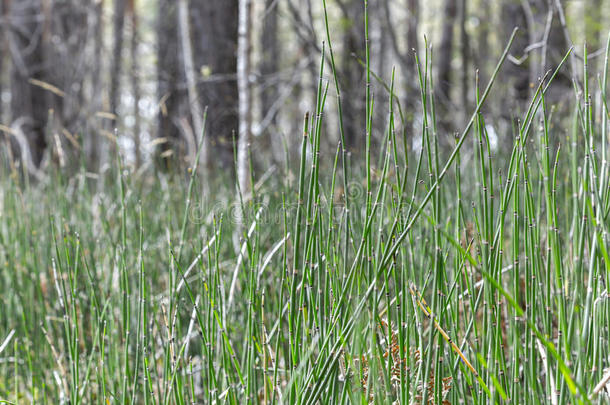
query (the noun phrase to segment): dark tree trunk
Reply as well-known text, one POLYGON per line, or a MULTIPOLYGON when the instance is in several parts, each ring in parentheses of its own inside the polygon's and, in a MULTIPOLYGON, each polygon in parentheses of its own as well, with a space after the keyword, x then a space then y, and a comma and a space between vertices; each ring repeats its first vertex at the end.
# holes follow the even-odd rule
POLYGON ((280 56, 279 52, 278 29, 278 2, 275 0, 265 0, 265 14, 263 23, 261 40, 262 50, 262 60, 260 69, 263 80, 263 88, 261 92, 261 115, 263 119, 267 119, 271 129, 275 129, 277 113, 273 109, 278 97, 278 82, 277 76, 279 69, 279 62, 280 56))
POLYGON ((460 0, 460 51, 462 64, 461 79, 461 86, 460 90, 461 94, 460 107, 462 111, 462 125, 466 125, 470 111, 469 109, 470 89, 469 80, 470 58, 469 50, 470 48, 470 40, 466 28, 466 22, 468 10, 467 9, 467 0, 460 0))
POLYGON ((168 157, 171 151, 178 156, 185 156, 185 142, 181 141, 180 118, 182 110, 181 101, 185 99, 184 91, 179 87, 183 77, 181 65, 182 58, 179 45, 179 38, 177 14, 177 6, 175 0, 158 0, 157 35, 157 56, 158 60, 157 69, 157 90, 160 108, 158 115, 158 136, 167 140, 161 147, 161 156, 168 157))
POLYGON ((438 57, 437 62, 438 70, 436 86, 441 103, 447 106, 451 105, 451 90, 452 86, 451 63, 453 57, 454 35, 454 28, 456 20, 457 10, 457 0, 446 0, 443 11, 442 20, 442 33, 438 51, 438 57))
POLYGON ((135 167, 138 168, 142 165, 141 156, 140 144, 141 139, 140 134, 141 124, 139 103, 141 98, 141 94, 139 80, 139 56, 138 52, 139 46, 138 16, 135 1, 133 0, 129 0, 129 14, 131 18, 131 34, 130 39, 131 63, 130 78, 133 101, 133 108, 132 112, 134 116, 134 124, 133 129, 135 156, 135 167))
POLYGON ((482 1, 479 8, 480 13, 477 15, 480 22, 476 43, 477 50, 475 59, 476 67, 479 73, 479 85, 484 86, 487 82, 487 62, 490 57, 489 36, 490 32, 491 18, 490 6, 488 1, 482 1))
POLYGON ((233 168, 233 135, 237 139, 238 123, 238 94, 236 77, 237 61, 236 53, 237 47, 237 36, 238 4, 237 0, 208 0, 191 2, 191 25, 193 32, 193 47, 196 70, 203 73, 203 82, 198 88, 203 108, 208 108, 206 128, 206 133, 210 141, 210 151, 209 156, 216 156, 210 159, 210 164, 226 169, 233 168))
POLYGON ((407 36, 407 53, 405 70, 407 79, 406 100, 407 111, 405 113, 407 130, 412 131, 415 116, 420 97, 418 79, 415 62, 414 53, 419 49, 418 42, 419 8, 419 4, 418 0, 407 0, 408 17, 407 36))
POLYGON ((23 133, 28 140, 29 151, 24 150, 26 143, 20 142, 21 153, 27 153, 34 165, 39 165, 48 142, 47 135, 53 138, 53 156, 58 158, 60 164, 76 163, 81 145, 77 135, 84 132, 88 113, 85 102, 83 83, 89 70, 90 63, 86 53, 89 36, 89 14, 92 6, 89 1, 68 0, 61 2, 51 2, 35 0, 9 2, 11 20, 10 29, 7 29, 12 59, 11 84, 11 106, 12 116, 19 133, 23 133))
MULTIPOLYGON (((392 66, 387 63, 389 51, 391 51, 385 24, 382 23, 384 16, 383 5, 379 2, 369 2, 369 13, 370 17, 369 21, 371 50, 371 70, 382 77, 390 77, 392 66)), ((385 138, 385 131, 388 124, 388 95, 383 86, 378 86, 376 81, 373 79, 371 92, 372 92, 375 102, 373 114, 373 134, 376 135, 373 139, 375 148, 378 148, 380 144, 385 138)))
POLYGON ((504 152, 508 153, 513 145, 512 127, 516 119, 520 116, 529 96, 530 84, 530 66, 531 58, 523 58, 526 49, 530 42, 530 38, 526 15, 520 0, 506 0, 501 6, 502 35, 500 41, 505 44, 515 27, 519 28, 509 53, 514 57, 505 63, 499 77, 497 89, 501 95, 498 105, 499 109, 499 116, 503 118, 507 124, 505 134, 500 141, 500 146, 504 152), (514 59, 520 59, 522 63, 516 63, 514 59))
POLYGON ((72 138, 66 142, 66 147, 73 149, 76 134, 82 132, 85 126, 86 113, 83 83, 91 63, 86 54, 86 48, 88 40, 88 22, 89 6, 88 1, 78 0, 71 0, 62 2, 55 2, 53 6, 51 28, 54 41, 49 41, 47 53, 49 60, 47 64, 49 71, 48 79, 51 84, 56 86, 64 92, 63 97, 52 92, 49 96, 52 101, 51 107, 55 110, 56 124, 59 131, 67 130, 72 138))
POLYGON ((98 120, 92 120, 96 113, 103 110, 103 103, 101 95, 102 91, 102 64, 103 34, 103 8, 104 2, 100 1, 90 10, 93 29, 92 27, 93 47, 92 52, 94 61, 91 65, 90 75, 91 91, 92 100, 90 101, 88 110, 89 120, 84 135, 86 138, 84 141, 84 148, 86 155, 87 168, 92 171, 96 171, 98 169, 100 157, 100 136, 102 127, 98 120))
POLYGON ((365 123, 366 108, 365 91, 365 70, 358 60, 365 61, 364 5, 362 1, 354 0, 346 3, 343 16, 346 26, 343 37, 343 52, 339 79, 341 83, 344 133, 347 148, 353 152, 365 143, 366 128, 365 123))
MULTIPOLYGON (((122 58, 124 43, 124 26, 126 6, 126 0, 114 0, 113 31, 113 46, 112 63, 110 75, 110 112, 115 115, 118 115, 118 110, 120 102, 120 88, 122 69, 122 58)), ((115 128, 118 122, 114 122, 115 128)))
MULTIPOLYGON (((8 49, 8 45, 6 33, 7 27, 8 24, 3 24, 0 28, 0 95, 3 94, 4 88, 4 81, 5 67, 6 57, 8 49)), ((8 0, 0 0, 0 16, 5 22, 8 18, 8 0)), ((4 122, 4 104, 0 98, 0 122, 4 122)))
POLYGON ((31 154, 32 164, 37 166, 41 163, 44 151, 47 145, 45 132, 48 116, 48 94, 43 88, 32 83, 31 79, 46 82, 44 51, 45 37, 48 33, 46 17, 43 13, 41 0, 23 0, 10 2, 10 16, 13 24, 10 33, 10 43, 12 64, 11 77, 11 111, 13 121, 18 123, 27 141, 28 151, 24 150, 20 151, 22 158, 26 154, 31 154))
MULTIPOLYGON (((4 93, 5 89, 5 83, 4 81, 7 64, 6 64, 9 50, 7 33, 8 29, 8 24, 3 24, 0 27, 0 95, 4 93)), ((14 162, 14 156, 17 151, 17 145, 8 133, 5 132, 0 135, 0 144, 5 146, 5 150, 7 159, 12 171, 15 169, 14 162)), ((8 0, 0 0, 0 16, 4 21, 8 21, 9 16, 8 11, 8 0)), ((0 123, 6 123, 5 118, 5 111, 3 99, 0 99, 0 123)))
POLYGON ((278 142, 278 115, 280 111, 286 112, 286 105, 279 106, 278 102, 280 83, 279 71, 280 67, 280 45, 278 37, 278 16, 279 2, 274 0, 265 0, 265 5, 260 43, 262 48, 260 67, 262 79, 260 96, 261 120, 262 129, 264 136, 258 142, 258 146, 271 151, 272 158, 277 162, 285 159, 281 142, 278 142))
MULTIPOLYGON (((524 54, 525 50, 529 44, 529 39, 527 21, 525 13, 519 0, 506 0, 502 5, 501 13, 503 24, 503 34, 501 40, 503 43, 507 41, 514 28, 519 27, 515 40, 511 48, 511 53, 516 59, 520 59, 524 54)), ((510 60, 503 69, 505 80, 500 82, 509 84, 508 92, 504 98, 506 101, 511 100, 521 104, 527 100, 529 91, 529 62, 526 58, 520 65, 510 60)), ((513 111, 511 106, 505 106, 509 109, 501 108, 505 111, 513 111)))

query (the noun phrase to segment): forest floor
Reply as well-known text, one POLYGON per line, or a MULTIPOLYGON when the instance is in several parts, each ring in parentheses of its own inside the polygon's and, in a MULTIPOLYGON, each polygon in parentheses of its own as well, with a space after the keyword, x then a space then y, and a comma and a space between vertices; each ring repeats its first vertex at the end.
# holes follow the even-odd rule
POLYGON ((83 170, 70 176, 53 167, 41 181, 32 182, 15 173, 0 173, 0 279, 3 284, 0 324, 0 403, 247 403, 493 403, 598 403, 608 400, 610 347, 609 254, 610 173, 608 166, 608 112, 604 93, 592 104, 587 80, 574 102, 572 118, 553 116, 545 98, 548 81, 543 81, 514 130, 512 148, 494 153, 487 139, 485 117, 476 110, 451 151, 439 148, 432 97, 425 97, 421 149, 411 151, 397 113, 391 107, 381 152, 366 152, 362 165, 345 163, 341 151, 320 151, 322 121, 327 89, 321 81, 317 107, 305 122, 301 153, 247 195, 236 197, 233 182, 222 178, 210 185, 197 168, 171 173, 152 171, 138 174, 118 161, 106 176, 94 178, 83 170))

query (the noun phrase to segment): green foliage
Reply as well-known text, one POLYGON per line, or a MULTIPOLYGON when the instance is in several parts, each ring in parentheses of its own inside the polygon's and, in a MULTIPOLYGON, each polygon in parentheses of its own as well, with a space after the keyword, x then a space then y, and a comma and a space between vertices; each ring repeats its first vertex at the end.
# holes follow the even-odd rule
MULTIPOLYGON (((608 253, 609 173, 607 158, 608 110, 604 99, 592 106, 589 95, 598 90, 586 78, 575 98, 570 136, 545 100, 553 75, 542 80, 515 132, 512 150, 493 154, 482 108, 506 54, 506 50, 485 92, 476 95, 477 107, 450 154, 439 148, 428 48, 417 64, 421 89, 421 150, 411 151, 404 132, 393 77, 387 87, 390 107, 384 143, 376 163, 368 143, 366 163, 350 162, 341 142, 334 155, 320 150, 324 112, 331 87, 324 72, 326 54, 321 60, 317 104, 305 118, 300 159, 235 205, 232 185, 202 195, 199 175, 157 174, 142 178, 117 164, 116 174, 91 180, 85 172, 68 179, 55 172, 37 184, 22 183, 13 176, 3 176, 0 202, 0 277, 3 283, 0 342, 14 329, 15 335, 0 354, 0 393, 5 401, 61 403, 367 403, 491 403, 495 402, 540 403, 555 395, 557 403, 586 403, 601 400, 594 389, 608 367, 610 308, 607 297, 610 268, 608 253), (286 183, 296 173, 299 180, 294 188, 286 183)), ((367 135, 371 136, 374 101, 367 96, 367 135)), ((332 44, 327 24, 328 55, 334 68, 332 44)), ((606 89, 607 63, 599 87, 606 89)), ((372 79, 367 51, 367 84, 372 79)))

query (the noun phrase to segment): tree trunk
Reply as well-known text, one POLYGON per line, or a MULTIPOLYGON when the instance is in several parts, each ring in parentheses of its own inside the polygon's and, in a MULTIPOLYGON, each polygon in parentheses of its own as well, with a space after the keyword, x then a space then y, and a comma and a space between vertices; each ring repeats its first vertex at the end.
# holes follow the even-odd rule
MULTIPOLYGON (((4 83, 5 65, 5 61, 8 49, 7 37, 6 33, 8 24, 3 24, 0 27, 0 96, 4 91, 4 83)), ((8 19, 8 5, 7 0, 0 0, 0 18, 5 21, 9 20, 8 19)), ((4 109, 3 102, 0 98, 0 123, 4 123, 4 109)), ((4 134, 7 136, 9 134, 4 134)))
MULTIPOLYGON (((191 119, 193 123, 194 137, 198 146, 200 142, 204 142, 200 156, 200 160, 206 168, 207 167, 208 155, 208 142, 201 138, 203 135, 203 118, 202 114, 203 110, 200 104, 200 100, 197 94, 196 72, 194 66, 193 51, 190 34, 190 29, 187 0, 178 0, 178 16, 180 37, 183 53, 183 65, 185 76, 187 83, 187 93, 189 102, 191 119)), ((191 160, 194 161, 197 150, 191 151, 191 160)))
POLYGON ((229 171, 234 167, 233 140, 233 135, 238 129, 238 93, 236 80, 237 62, 237 36, 238 4, 237 0, 206 0, 192 2, 190 11, 191 25, 193 33, 194 61, 196 69, 202 73, 202 82, 199 86, 198 93, 202 101, 202 106, 208 108, 206 127, 206 133, 210 141, 210 156, 216 157, 208 162, 212 165, 229 171))
POLYGON ((418 42, 419 8, 419 4, 418 0, 407 0, 408 16, 407 39, 407 43, 406 64, 405 69, 407 82, 406 95, 406 103, 407 111, 405 112, 406 118, 406 128, 409 132, 413 131, 414 118, 417 111, 418 102, 420 97, 418 78, 415 63, 414 54, 419 49, 418 42))
POLYGON ((32 79, 46 83, 44 51, 45 34, 47 34, 46 17, 42 9, 42 4, 40 0, 11 1, 9 14, 13 23, 9 36, 12 63, 11 76, 11 107, 12 119, 25 139, 20 142, 20 152, 22 160, 26 160, 29 165, 39 166, 42 160, 44 151, 47 145, 45 132, 48 116, 48 94, 42 87, 33 84, 32 79))
POLYGON ((461 79, 461 86, 460 90, 461 94, 460 106, 462 114, 462 125, 465 126, 468 120, 470 112, 469 107, 469 103, 470 87, 469 82, 470 56, 469 58, 470 40, 466 30, 467 8, 467 0, 460 0, 460 51, 462 64, 461 79))
POLYGON ((349 1, 343 9, 343 18, 347 26, 343 35, 343 52, 339 78, 341 84, 344 134, 347 148, 353 151, 364 145, 366 132, 365 124, 366 120, 365 79, 365 69, 359 64, 358 59, 365 61, 364 8, 363 1, 349 1))
POLYGON ((490 56, 489 38, 491 21, 492 17, 490 10, 490 6, 488 1, 481 1, 479 7, 480 13, 478 16, 480 23, 476 40, 477 52, 475 63, 476 63, 476 67, 479 73, 479 85, 484 86, 487 82, 488 78, 487 67, 487 63, 490 56))
POLYGON ((457 0, 446 0, 443 11, 442 20, 442 33, 439 45, 437 64, 438 70, 436 86, 441 103, 448 107, 451 105, 451 91, 452 87, 451 62, 453 57, 454 35, 454 29, 457 12, 457 0))
MULTIPOLYGON (((7 57, 9 54, 8 37, 7 33, 9 28, 7 23, 0 26, 0 95, 4 93, 5 89, 4 77, 5 77, 7 65, 7 57)), ((17 144, 9 133, 3 131, 0 137, 0 143, 5 146, 6 158, 12 172, 16 170, 15 163, 15 153, 18 153, 17 144)), ((9 17, 9 13, 8 0, 0 0, 0 18, 5 21, 8 21, 9 17)), ((5 124, 9 122, 6 121, 4 103, 2 99, 0 99, 0 123, 5 124)))
POLYGON ((237 77, 239 96, 239 131, 237 165, 239 190, 244 195, 250 191, 250 184, 249 180, 250 176, 248 154, 251 135, 252 118, 251 103, 251 87, 249 82, 249 78, 251 71, 251 62, 250 58, 251 48, 251 18, 252 20, 251 0, 239 0, 238 46, 237 51, 237 77))
POLYGON ((91 5, 89 1, 77 0, 68 0, 61 2, 54 2, 50 13, 52 17, 51 24, 51 34, 53 39, 48 42, 47 50, 48 82, 63 91, 63 96, 51 91, 48 95, 50 102, 50 106, 54 111, 53 133, 56 147, 62 146, 57 152, 64 155, 64 159, 70 158, 73 165, 79 162, 79 150, 81 146, 77 139, 78 134, 83 133, 86 127, 87 113, 84 83, 91 65, 100 61, 91 61, 86 52, 90 37, 89 32, 89 16, 91 5))
POLYGON ((90 10, 92 25, 93 47, 93 61, 90 72, 91 94, 92 99, 88 107, 88 115, 90 118, 85 131, 84 148, 87 165, 87 169, 96 172, 99 166, 100 154, 100 138, 102 127, 97 121, 91 121, 91 117, 94 117, 96 113, 103 110, 103 104, 101 95, 102 91, 102 64, 99 62, 102 60, 103 36, 103 1, 98 1, 90 10))
POLYGON ((178 29, 177 8, 174 0, 158 0, 157 35, 157 93, 160 107, 158 115, 158 137, 165 138, 166 142, 162 144, 159 155, 164 161, 166 167, 170 162, 169 157, 173 154, 175 158, 184 155, 186 143, 181 139, 179 122, 181 114, 181 99, 183 99, 179 86, 181 79, 181 55, 178 38, 178 29))
POLYGON ((142 165, 141 149, 141 123, 139 103, 141 98, 141 93, 139 81, 139 46, 138 23, 138 13, 136 0, 129 0, 129 14, 131 18, 131 38, 130 36, 131 66, 130 77, 133 100, 133 106, 134 124, 133 128, 135 159, 135 166, 137 170, 142 165))
POLYGON ((263 120, 268 120, 271 129, 275 129, 277 122, 277 115, 273 108, 274 104, 277 100, 278 96, 278 91, 277 76, 279 69, 279 62, 280 56, 279 52, 278 29, 278 4, 277 0, 265 0, 265 13, 262 28, 261 42, 262 48, 262 58, 260 70, 264 81, 261 93, 261 108, 263 120))
MULTIPOLYGON (((391 73, 392 66, 387 63, 390 44, 389 45, 385 24, 380 23, 383 19, 383 7, 381 2, 369 2, 369 23, 370 33, 369 35, 371 51, 371 71, 383 77, 388 77, 391 73)), ((383 86, 377 86, 375 81, 372 82, 372 92, 375 102, 373 113, 373 133, 379 135, 372 140, 377 148, 384 138, 384 133, 388 124, 388 95, 383 86)))
POLYGON ((512 128, 515 121, 522 113, 529 97, 530 83, 530 58, 524 58, 520 63, 516 63, 516 59, 520 59, 524 56, 525 50, 530 42, 529 29, 526 16, 520 0, 506 0, 501 7, 502 34, 500 39, 503 44, 507 41, 515 27, 520 27, 510 50, 512 58, 506 62, 499 75, 498 88, 502 95, 498 104, 500 117, 504 118, 505 128, 502 132, 506 133, 499 143, 502 152, 507 153, 512 149, 514 140, 512 128))
MULTIPOLYGON (((124 19, 126 8, 126 0, 114 0, 113 31, 113 46, 112 63, 110 75, 110 112, 116 116, 118 115, 118 110, 120 102, 120 87, 122 68, 122 60, 124 36, 124 19)), ((117 120, 115 119, 113 123, 113 127, 117 127, 117 120)))
POLYGON ((513 119, 508 114, 518 116, 519 110, 527 100, 529 92, 530 75, 529 70, 530 59, 523 59, 521 63, 516 63, 514 59, 520 59, 522 58, 529 43, 529 29, 526 16, 520 0, 507 0, 502 4, 501 13, 501 19, 503 22, 501 42, 506 42, 515 27, 520 27, 510 51, 514 58, 506 63, 501 73, 504 78, 498 82, 507 86, 506 92, 506 96, 502 98, 502 105, 501 109, 506 118, 513 119))

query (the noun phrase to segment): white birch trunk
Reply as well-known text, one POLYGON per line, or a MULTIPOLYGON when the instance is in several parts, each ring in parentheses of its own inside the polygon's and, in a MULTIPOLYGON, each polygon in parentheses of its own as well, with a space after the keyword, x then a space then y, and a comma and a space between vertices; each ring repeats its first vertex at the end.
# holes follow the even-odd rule
MULTIPOLYGON (((202 110, 197 92, 197 85, 194 66, 193 51, 190 35, 190 28, 188 14, 188 7, 187 0, 178 0, 178 17, 181 42, 183 53, 183 62, 188 89, 187 90, 190 109, 197 146, 201 145, 203 132, 203 121, 202 110)), ((208 160, 208 148, 206 139, 203 139, 203 144, 200 156, 200 163, 206 169, 208 160)), ((193 166, 197 150, 190 151, 193 166)))
POLYGON ((250 191, 248 153, 251 135, 252 121, 251 90, 249 79, 251 68, 250 52, 251 50, 251 0, 239 0, 238 29, 237 66, 237 77, 239 100, 239 130, 238 145, 237 168, 237 178, 240 192, 245 195, 250 191))

